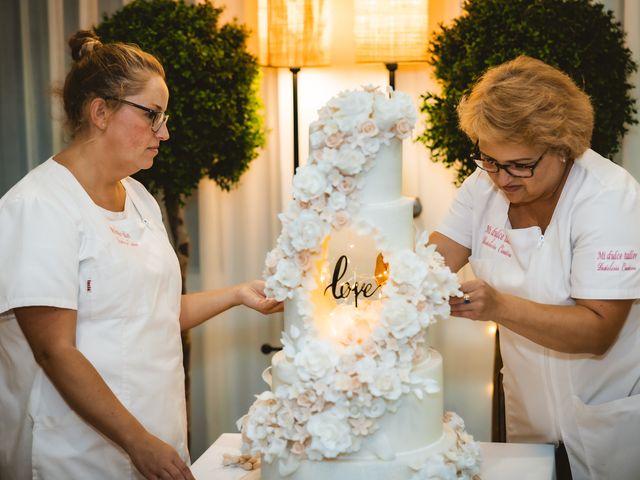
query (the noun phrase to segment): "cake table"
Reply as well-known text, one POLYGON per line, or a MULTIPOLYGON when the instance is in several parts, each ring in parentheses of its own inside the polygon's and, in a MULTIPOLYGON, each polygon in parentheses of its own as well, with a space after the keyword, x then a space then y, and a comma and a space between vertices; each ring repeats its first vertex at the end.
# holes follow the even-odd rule
MULTIPOLYGON (((494 443, 479 442, 483 460, 481 475, 482 480, 511 480, 515 478, 522 480, 556 480, 553 445, 539 444, 494 443)), ((197 480, 259 480, 259 472, 247 472, 240 468, 222 467, 222 457, 224 453, 239 454, 241 439, 240 434, 226 434, 220 436, 191 467, 192 472, 197 480)))

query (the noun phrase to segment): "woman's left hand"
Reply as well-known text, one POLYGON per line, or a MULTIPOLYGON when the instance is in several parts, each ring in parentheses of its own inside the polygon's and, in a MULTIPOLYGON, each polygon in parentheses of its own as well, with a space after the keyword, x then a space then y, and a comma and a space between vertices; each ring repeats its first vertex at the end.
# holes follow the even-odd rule
POLYGON ((256 280, 238 285, 238 296, 240 303, 261 313, 268 314, 283 311, 283 303, 276 300, 267 298, 264 292, 264 281, 260 280, 256 280))
POLYGON ((460 289, 463 293, 463 297, 451 297, 449 302, 451 307, 451 315, 476 320, 486 321, 488 320, 497 321, 499 315, 503 309, 504 295, 483 280, 479 279, 475 279, 470 281, 462 283, 460 289))

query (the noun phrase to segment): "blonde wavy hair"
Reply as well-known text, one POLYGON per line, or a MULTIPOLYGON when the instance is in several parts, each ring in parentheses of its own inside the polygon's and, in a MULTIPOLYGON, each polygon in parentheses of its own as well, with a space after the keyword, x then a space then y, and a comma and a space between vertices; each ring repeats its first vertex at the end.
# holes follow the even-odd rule
POLYGON ((579 158, 589 147, 593 128, 594 114, 590 99, 565 73, 539 60, 526 56, 520 56, 512 60, 490 69, 477 81, 469 95, 463 98, 457 108, 460 127, 474 143, 480 138, 499 143, 517 143, 551 149, 571 159, 579 158))

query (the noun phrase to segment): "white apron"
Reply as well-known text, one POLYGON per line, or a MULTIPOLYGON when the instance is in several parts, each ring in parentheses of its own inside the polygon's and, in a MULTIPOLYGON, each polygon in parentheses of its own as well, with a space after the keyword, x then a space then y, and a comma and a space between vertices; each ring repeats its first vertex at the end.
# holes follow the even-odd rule
MULTIPOLYGON (((500 325, 500 345, 504 363, 503 369, 508 441, 515 442, 565 442, 574 480, 589 479, 623 480, 640 478, 640 385, 637 384, 640 347, 638 341, 639 305, 637 300, 616 343, 604 356, 563 354, 540 346, 500 325)), ((508 218, 508 201, 500 194, 489 201, 484 211, 480 242, 475 242, 470 262, 475 275, 499 290, 545 304, 572 304, 570 278, 572 241, 567 219, 569 204, 560 199, 544 237, 538 227, 511 230, 508 218)))
MULTIPOLYGON (((178 261, 169 243, 160 219, 139 196, 132 181, 124 179, 130 210, 127 214, 139 224, 133 234, 118 230, 92 202, 84 202, 82 213, 87 235, 95 236, 81 246, 77 329, 76 340, 78 349, 86 356, 118 398, 148 431, 173 446, 185 461, 189 461, 186 442, 186 412, 179 322, 181 283, 178 261)), ((38 367, 31 391, 29 411, 33 424, 32 449, 32 474, 34 479, 123 479, 142 478, 124 451, 83 421, 63 400, 42 370, 38 367)))

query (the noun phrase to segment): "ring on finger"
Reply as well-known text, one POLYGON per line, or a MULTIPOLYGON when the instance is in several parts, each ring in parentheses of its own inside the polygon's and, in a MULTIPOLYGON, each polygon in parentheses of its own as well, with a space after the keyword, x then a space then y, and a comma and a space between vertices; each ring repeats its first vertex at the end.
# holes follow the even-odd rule
POLYGON ((466 304, 470 304, 471 302, 471 300, 470 295, 465 293, 463 296, 463 303, 466 304))

